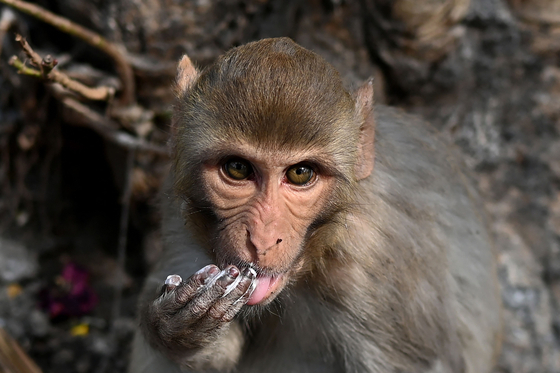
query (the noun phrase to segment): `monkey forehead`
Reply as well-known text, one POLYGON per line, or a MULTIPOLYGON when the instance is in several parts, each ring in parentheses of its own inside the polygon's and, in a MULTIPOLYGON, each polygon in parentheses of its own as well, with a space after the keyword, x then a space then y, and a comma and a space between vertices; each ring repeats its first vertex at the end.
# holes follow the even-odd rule
POLYGON ((214 64, 201 73, 194 85, 180 100, 177 122, 179 134, 184 138, 197 139, 199 149, 216 145, 217 140, 227 139, 232 142, 248 142, 264 147, 292 151, 296 149, 321 148, 326 152, 336 153, 342 165, 353 157, 361 123, 356 121, 354 100, 344 87, 337 71, 320 56, 301 47, 287 38, 263 40, 233 49, 214 64))
POLYGON ((207 161, 216 161, 231 156, 237 156, 248 160, 257 165, 261 160, 265 160, 268 165, 282 167, 306 161, 322 165, 334 171, 335 168, 344 173, 353 168, 357 152, 356 142, 358 138, 347 131, 342 131, 340 126, 330 126, 321 123, 317 128, 311 128, 307 123, 276 120, 275 122, 259 123, 252 122, 216 121, 211 121, 196 121, 197 125, 189 131, 179 131, 177 142, 182 145, 175 148, 179 157, 191 159, 188 163, 201 164, 207 161))

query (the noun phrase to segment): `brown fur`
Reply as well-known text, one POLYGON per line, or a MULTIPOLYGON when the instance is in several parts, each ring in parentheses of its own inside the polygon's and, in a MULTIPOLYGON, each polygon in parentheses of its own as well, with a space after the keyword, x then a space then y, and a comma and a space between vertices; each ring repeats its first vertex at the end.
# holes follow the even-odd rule
POLYGON ((164 203, 165 256, 147 281, 140 305, 143 332, 136 335, 130 372, 179 372, 178 364, 196 371, 207 369, 246 372, 385 372, 482 373, 490 371, 500 332, 500 304, 490 239, 476 192, 452 149, 422 122, 394 110, 373 106, 373 88, 369 81, 352 96, 343 87, 337 72, 320 57, 287 39, 265 39, 232 50, 199 74, 189 61, 180 65, 174 123, 174 161, 170 191, 164 203), (219 324, 190 343, 200 347, 168 352, 191 331, 178 328, 175 336, 158 336, 153 324, 164 314, 148 312, 167 274, 178 274, 185 278, 212 261, 222 267, 255 262, 263 273, 289 273, 289 277, 267 305, 244 306, 234 321, 219 324), (318 182, 299 200, 300 210, 282 190, 257 194, 250 181, 220 187, 218 164, 227 155, 246 156, 270 175, 288 165, 311 159, 317 163, 318 182), (258 242, 272 242, 281 235, 281 242, 264 250, 258 242), (246 230, 265 237, 260 241, 246 238, 246 230), (153 351, 159 348, 167 358, 153 351))

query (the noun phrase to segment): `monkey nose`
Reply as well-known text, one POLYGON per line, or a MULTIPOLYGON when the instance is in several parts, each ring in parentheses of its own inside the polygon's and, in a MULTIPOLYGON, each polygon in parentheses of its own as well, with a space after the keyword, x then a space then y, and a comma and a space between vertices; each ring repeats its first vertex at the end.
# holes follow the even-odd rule
POLYGON ((274 249, 278 245, 283 242, 283 239, 278 237, 274 234, 270 232, 255 232, 251 233, 251 231, 247 229, 247 237, 251 247, 253 248, 256 255, 259 256, 265 256, 269 250, 274 249))

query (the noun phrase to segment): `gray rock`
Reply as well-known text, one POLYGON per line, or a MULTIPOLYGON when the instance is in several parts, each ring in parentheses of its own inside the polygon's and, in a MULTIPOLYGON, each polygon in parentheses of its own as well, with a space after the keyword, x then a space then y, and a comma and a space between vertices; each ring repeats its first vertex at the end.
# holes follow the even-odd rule
POLYGON ((17 282, 23 279, 35 276, 38 268, 36 256, 33 254, 21 243, 3 238, 0 238, 0 281, 8 283, 13 282, 17 282))

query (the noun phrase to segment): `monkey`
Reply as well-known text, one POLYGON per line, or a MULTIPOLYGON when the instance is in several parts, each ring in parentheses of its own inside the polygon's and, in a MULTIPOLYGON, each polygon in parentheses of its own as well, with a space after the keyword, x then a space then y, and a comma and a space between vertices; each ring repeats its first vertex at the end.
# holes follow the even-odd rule
POLYGON ((481 199, 470 176, 453 145, 426 123, 397 109, 374 104, 371 79, 352 92, 346 89, 337 71, 319 55, 286 38, 270 38, 232 48, 211 65, 199 71, 186 55, 179 63, 175 89, 176 97, 172 122, 172 159, 169 179, 162 198, 162 231, 165 249, 162 258, 147 279, 139 301, 139 330, 134 337, 129 373, 182 372, 270 372, 489 373, 500 350, 501 306, 492 239, 481 199))

